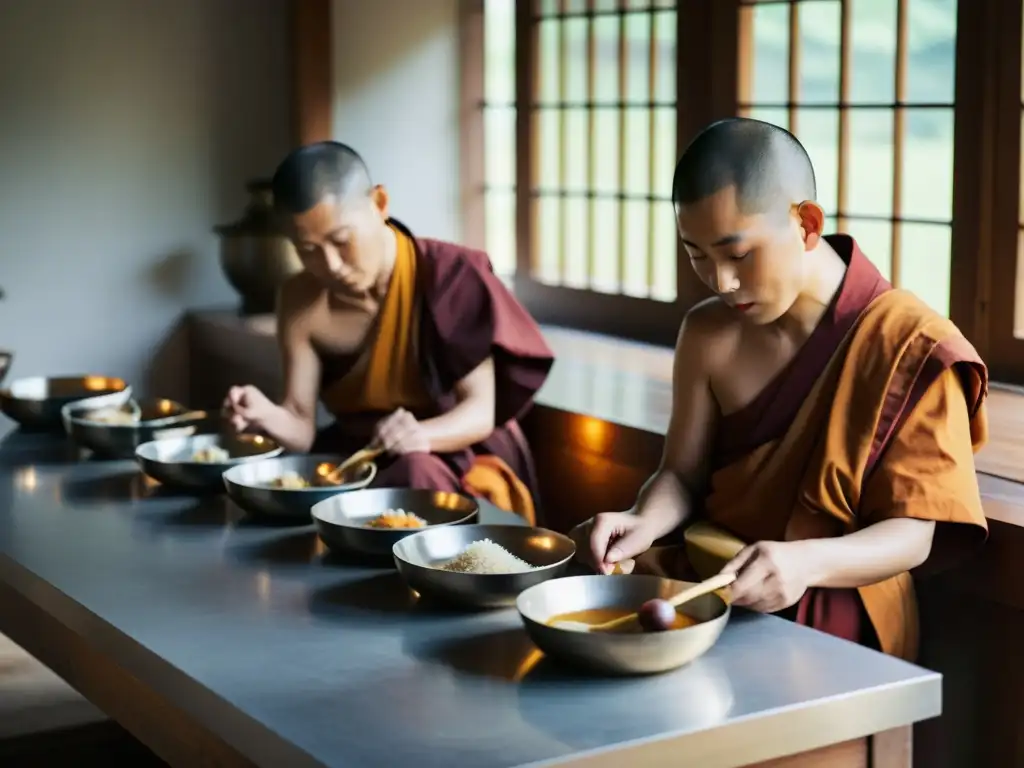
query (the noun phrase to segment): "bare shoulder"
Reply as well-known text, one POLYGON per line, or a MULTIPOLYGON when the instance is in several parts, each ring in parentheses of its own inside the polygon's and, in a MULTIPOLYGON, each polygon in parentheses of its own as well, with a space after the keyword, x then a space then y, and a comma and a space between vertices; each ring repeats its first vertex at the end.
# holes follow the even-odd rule
POLYGON ((739 341, 741 328, 734 311, 716 297, 711 297, 693 306, 685 316, 678 335, 676 347, 677 358, 682 358, 692 363, 700 363, 708 372, 720 362, 730 359, 739 341))
POLYGON ((323 298, 323 289, 312 276, 303 271, 296 274, 287 279, 279 290, 277 312, 279 329, 299 329, 304 328, 308 331, 316 310, 323 298))

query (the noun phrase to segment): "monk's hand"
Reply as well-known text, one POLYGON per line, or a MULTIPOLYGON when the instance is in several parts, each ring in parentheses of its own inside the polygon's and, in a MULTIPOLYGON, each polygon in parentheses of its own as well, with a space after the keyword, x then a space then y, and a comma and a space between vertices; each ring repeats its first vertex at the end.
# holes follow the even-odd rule
POLYGON ((797 603, 809 587, 808 576, 798 548, 793 546, 794 542, 762 541, 746 547, 722 568, 722 573, 736 573, 737 577, 731 586, 731 603, 765 613, 773 613, 789 607, 797 603))
POLYGON ((418 420, 407 410, 401 408, 378 422, 374 430, 372 445, 395 455, 430 452, 431 448, 428 434, 418 420))
POLYGON ((617 564, 622 573, 631 573, 635 564, 633 558, 650 549, 654 540, 643 518, 627 512, 609 512, 599 514, 572 529, 570 536, 576 545, 578 559, 599 573, 610 574, 617 564))
POLYGON ((264 429, 266 419, 276 407, 273 402, 257 388, 251 385, 231 387, 223 404, 223 409, 233 428, 238 432, 264 429))

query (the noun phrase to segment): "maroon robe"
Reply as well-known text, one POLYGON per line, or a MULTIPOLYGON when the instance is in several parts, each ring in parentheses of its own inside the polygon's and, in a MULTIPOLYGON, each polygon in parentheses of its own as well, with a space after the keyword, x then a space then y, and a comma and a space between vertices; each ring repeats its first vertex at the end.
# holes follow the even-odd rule
MULTIPOLYGON (((487 454, 501 458, 528 488, 539 511, 538 490, 532 456, 518 422, 531 406, 555 359, 535 321, 495 275, 487 255, 480 251, 433 239, 417 239, 402 225, 393 219, 389 222, 412 239, 416 248, 418 297, 421 303, 418 350, 424 382, 431 401, 430 410, 414 414, 420 419, 444 414, 456 405, 455 385, 489 357, 493 357, 495 376, 495 430, 487 439, 467 450, 441 454, 413 454, 382 459, 373 486, 423 488, 461 492, 463 476, 472 465, 474 455, 487 454)), ((388 414, 370 413, 340 419, 318 433, 313 451, 348 454, 364 446, 374 423, 388 414)), ((347 374, 362 353, 344 356, 321 353, 321 392, 347 374)))

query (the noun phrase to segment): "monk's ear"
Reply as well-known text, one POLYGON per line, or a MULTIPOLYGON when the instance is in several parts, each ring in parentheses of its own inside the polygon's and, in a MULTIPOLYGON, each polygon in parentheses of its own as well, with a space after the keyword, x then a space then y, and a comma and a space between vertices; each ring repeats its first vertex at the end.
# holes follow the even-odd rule
POLYGON ((375 207, 386 221, 389 217, 389 197, 387 192, 383 185, 376 185, 371 192, 371 198, 375 207))
POLYGON ((817 247, 824 233, 824 212, 820 205, 812 201, 804 201, 795 206, 795 212, 800 223, 802 238, 805 244, 805 250, 810 251, 817 247))

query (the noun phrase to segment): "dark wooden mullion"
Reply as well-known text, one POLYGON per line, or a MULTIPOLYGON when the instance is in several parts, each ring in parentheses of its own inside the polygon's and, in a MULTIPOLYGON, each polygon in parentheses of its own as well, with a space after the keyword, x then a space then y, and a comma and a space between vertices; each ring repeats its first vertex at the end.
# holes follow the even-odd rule
POLYGON ((528 107, 537 97, 539 69, 537 65, 538 51, 538 25, 532 22, 538 0, 519 0, 516 5, 516 102, 519 107, 516 114, 516 236, 517 240, 516 281, 529 280, 533 273, 537 249, 536 206, 530 195, 530 186, 536 177, 535 113, 528 107))
MULTIPOLYGON (((587 105, 586 109, 587 125, 587 190, 592 191, 595 187, 597 152, 595 111, 592 107, 596 100, 596 88, 597 66, 595 20, 595 0, 588 0, 587 31, 587 105)), ((586 214, 587 250, 586 256, 588 285, 593 288, 596 269, 596 221, 594 199, 589 197, 586 214)))
MULTIPOLYGON (((896 107, 893 116, 893 185, 891 214, 896 221, 891 229, 891 250, 890 273, 892 284, 898 288, 901 284, 901 228, 898 220, 901 214, 904 167, 904 156, 906 107, 896 107)), ((897 104, 903 104, 906 99, 907 70, 909 53, 908 48, 909 31, 908 8, 908 0, 897 0, 896 57, 894 79, 894 97, 897 104)))
MULTIPOLYGON (((628 45, 626 16, 624 12, 627 0, 619 0, 618 51, 618 79, 619 101, 623 103, 627 102, 628 80, 628 45)), ((620 199, 618 207, 618 228, 617 273, 619 290, 623 291, 626 281, 626 276, 627 220, 625 203, 620 199)), ((627 112, 620 109, 618 125, 618 155, 617 176, 620 190, 625 190, 627 154, 627 112)))
MULTIPOLYGON (((559 280, 561 284, 565 284, 567 275, 567 252, 574 244, 570 242, 568 229, 566 225, 568 210, 566 199, 562 197, 559 202, 558 215, 558 235, 557 240, 559 247, 557 258, 559 280)), ((567 58, 567 24, 561 19, 558 23, 558 71, 559 75, 558 86, 559 100, 565 100, 568 88, 567 58)), ((558 112, 557 131, 559 148, 558 157, 558 171, 559 187, 564 189, 567 185, 567 166, 568 126, 564 113, 558 112)), ((568 7, 568 0, 559 0, 560 10, 564 13, 568 7)))
POLYGON ((800 99, 800 72, 801 52, 800 48, 799 3, 794 0, 789 3, 789 35, 788 68, 788 113, 789 131, 795 135, 798 131, 798 110, 800 99))
MULTIPOLYGON (((658 25, 653 0, 650 4, 651 10, 649 18, 648 83, 648 99, 653 104, 657 93, 658 75, 658 25)), ((653 296, 655 279, 656 237, 656 206, 650 199, 647 204, 647 277, 648 295, 653 296)), ((651 197, 655 195, 654 181, 657 175, 657 164, 659 160, 657 148, 656 110, 651 106, 648 110, 648 186, 651 197)))
MULTIPOLYGON (((849 110, 839 107, 837 145, 838 160, 837 175, 837 228, 841 233, 847 229, 847 217, 844 215, 848 208, 849 165, 850 159, 850 129, 849 110)), ((840 35, 839 98, 840 104, 845 104, 849 101, 850 95, 852 60, 852 0, 840 0, 840 35)))

